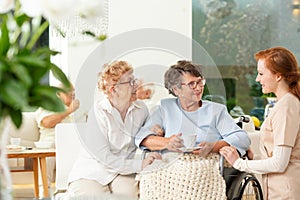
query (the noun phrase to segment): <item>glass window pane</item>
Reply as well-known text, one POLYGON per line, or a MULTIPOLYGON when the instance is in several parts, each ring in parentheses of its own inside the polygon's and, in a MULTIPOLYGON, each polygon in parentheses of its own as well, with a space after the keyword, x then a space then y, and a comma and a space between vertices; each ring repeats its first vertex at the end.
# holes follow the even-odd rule
MULTIPOLYGON (((296 0, 286 1, 262 0, 193 0, 192 8, 193 38, 198 43, 207 51, 217 66, 222 77, 221 80, 215 80, 213 75, 208 72, 207 82, 208 88, 216 88, 223 80, 226 92, 226 100, 229 111, 236 105, 240 106, 243 110, 245 114, 257 115, 262 121, 263 117, 264 106, 267 101, 261 97, 262 93, 259 84, 255 82, 257 72, 254 54, 260 50, 275 46, 282 46, 288 48, 296 55, 298 60, 300 56, 300 1, 296 0)), ((218 96, 218 90, 211 91, 207 90, 207 94, 218 96)), ((198 55, 193 53, 193 60, 197 60, 198 55)))

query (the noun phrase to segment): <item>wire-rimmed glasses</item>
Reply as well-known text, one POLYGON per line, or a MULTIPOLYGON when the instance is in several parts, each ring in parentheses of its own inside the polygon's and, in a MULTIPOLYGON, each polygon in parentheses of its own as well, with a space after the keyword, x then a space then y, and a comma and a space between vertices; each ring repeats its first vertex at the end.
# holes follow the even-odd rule
POLYGON ((124 82, 117 83, 116 85, 125 84, 129 83, 131 87, 135 86, 137 82, 137 79, 131 79, 131 80, 124 82))

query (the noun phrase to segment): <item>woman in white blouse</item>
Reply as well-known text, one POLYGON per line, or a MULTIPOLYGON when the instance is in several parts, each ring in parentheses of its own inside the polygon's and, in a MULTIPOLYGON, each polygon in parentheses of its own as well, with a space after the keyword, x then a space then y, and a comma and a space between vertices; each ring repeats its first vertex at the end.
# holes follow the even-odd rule
POLYGON ((89 112, 86 130, 82 140, 86 150, 83 150, 69 175, 69 185, 68 192, 70 196, 85 196, 94 195, 99 196, 110 193, 116 195, 138 199, 139 190, 138 183, 135 179, 135 175, 156 159, 162 159, 158 153, 152 153, 142 161, 140 157, 134 158, 137 148, 134 143, 135 137, 140 128, 148 117, 148 111, 146 106, 142 101, 136 100, 136 95, 137 85, 133 75, 133 69, 131 65, 124 61, 116 61, 109 65, 104 66, 104 70, 99 75, 98 88, 108 97, 101 101, 95 103, 93 109, 89 112))
POLYGON ((263 180, 265 199, 272 200, 295 200, 300 198, 300 181, 299 177, 300 171, 300 106, 300 71, 295 56, 287 49, 280 47, 274 47, 256 53, 255 57, 258 62, 257 65, 258 74, 256 79, 262 86, 262 93, 273 93, 277 96, 277 101, 274 107, 271 111, 261 127, 261 145, 260 149, 263 156, 263 160, 244 160, 238 157, 234 147, 223 147, 220 152, 229 162, 233 167, 243 171, 253 172, 254 173, 263 174, 263 180))

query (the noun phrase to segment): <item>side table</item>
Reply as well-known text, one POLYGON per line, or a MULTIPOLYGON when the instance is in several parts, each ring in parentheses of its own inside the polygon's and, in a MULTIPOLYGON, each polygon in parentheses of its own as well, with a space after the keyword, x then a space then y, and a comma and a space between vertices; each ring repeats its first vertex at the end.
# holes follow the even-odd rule
POLYGON ((8 151, 7 152, 7 157, 10 158, 32 158, 33 160, 33 164, 32 168, 24 168, 26 167, 18 168, 11 168, 11 172, 16 172, 33 171, 34 177, 34 194, 35 198, 39 198, 39 187, 38 172, 39 168, 38 167, 38 163, 40 164, 42 183, 43 183, 44 197, 47 198, 49 197, 49 194, 47 176, 46 157, 55 157, 56 153, 55 154, 55 149, 32 149, 32 150, 12 151, 14 150, 8 151))

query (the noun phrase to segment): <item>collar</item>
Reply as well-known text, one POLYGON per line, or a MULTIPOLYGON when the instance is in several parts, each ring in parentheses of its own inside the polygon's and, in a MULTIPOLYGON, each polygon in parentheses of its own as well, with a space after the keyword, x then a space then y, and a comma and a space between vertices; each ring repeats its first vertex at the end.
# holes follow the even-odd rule
MULTIPOLYGON (((112 110, 116 108, 114 107, 113 107, 108 99, 109 98, 104 98, 103 100, 99 100, 96 104, 96 108, 99 109, 105 110, 109 113, 112 113, 112 110)), ((128 109, 128 112, 136 108, 139 109, 143 108, 142 107, 140 104, 140 101, 136 101, 132 102, 128 109)))

